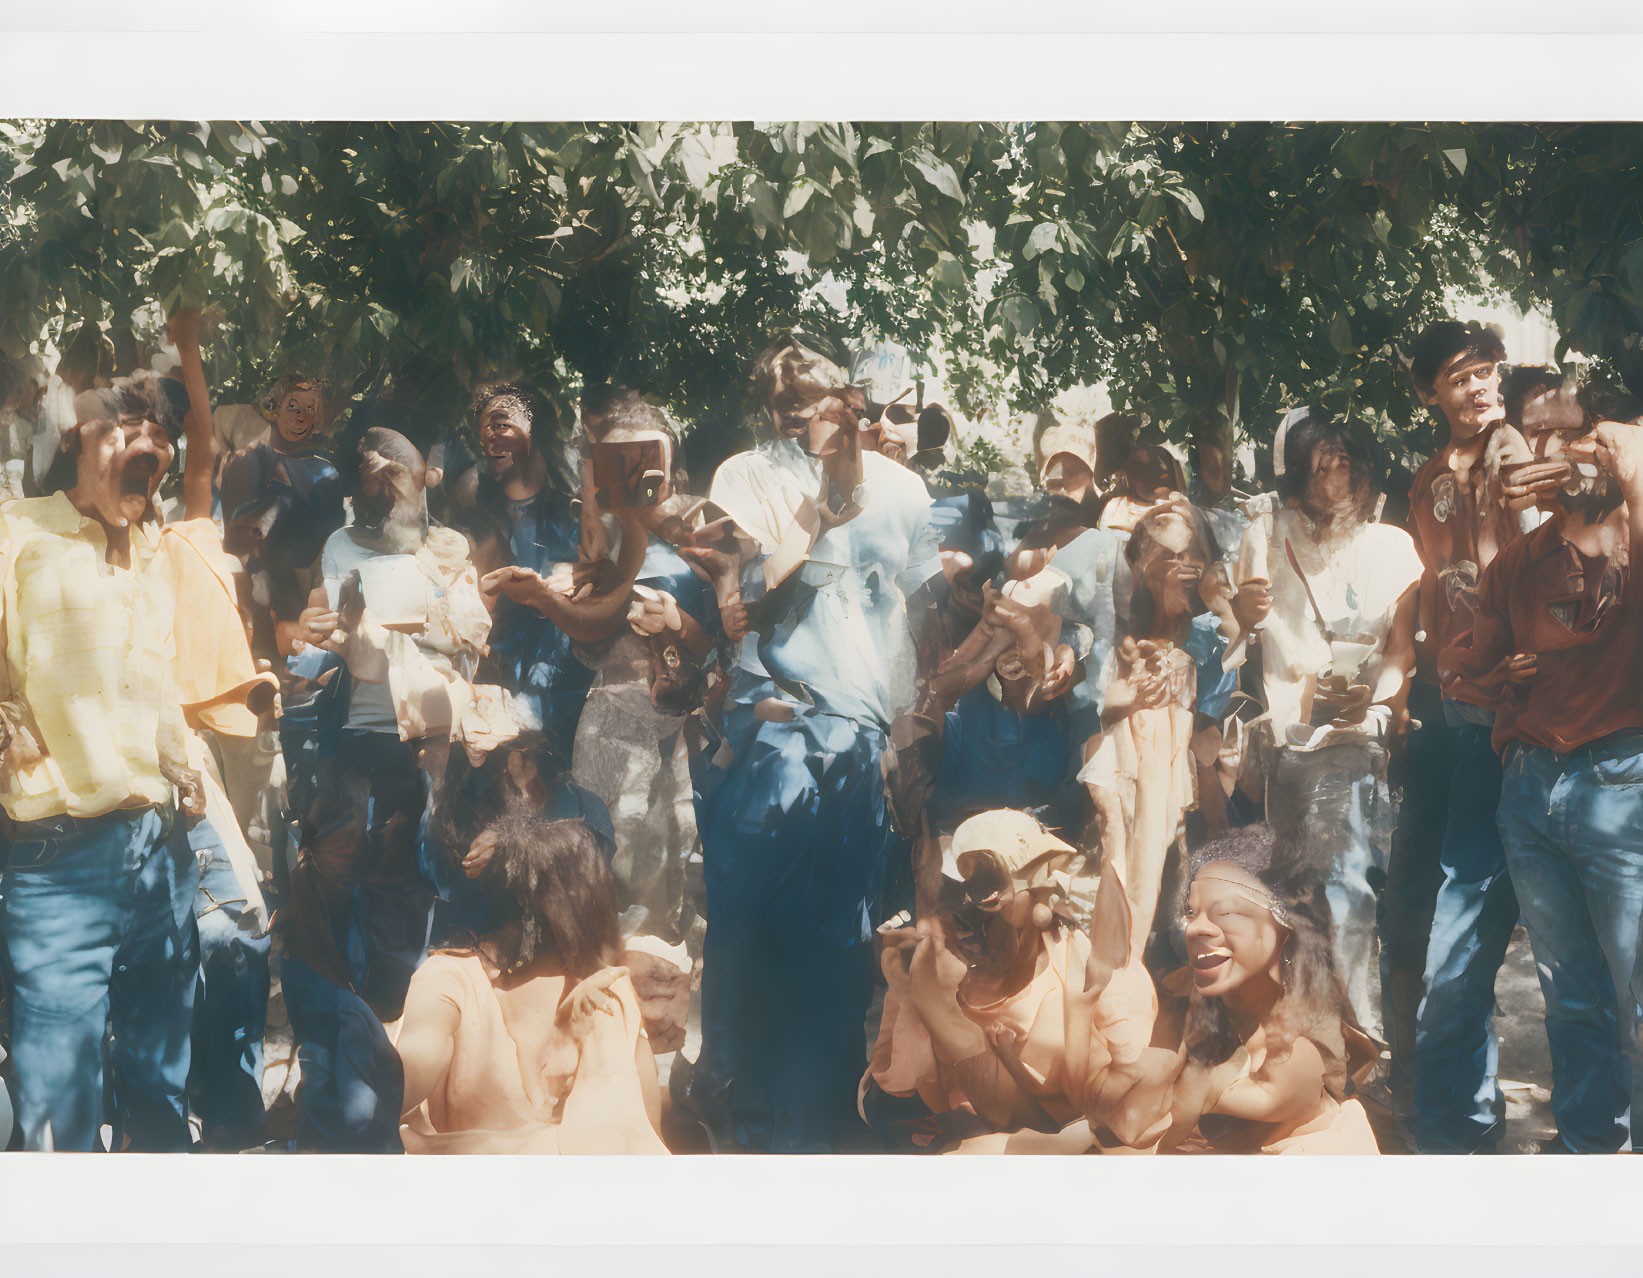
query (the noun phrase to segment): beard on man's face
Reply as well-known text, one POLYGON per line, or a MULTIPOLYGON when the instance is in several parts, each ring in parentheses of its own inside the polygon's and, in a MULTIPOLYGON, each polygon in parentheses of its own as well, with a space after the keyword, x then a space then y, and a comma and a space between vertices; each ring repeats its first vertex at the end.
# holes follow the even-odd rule
POLYGON ((1555 496, 1559 508, 1590 526, 1603 521, 1621 507, 1625 499, 1618 485, 1605 473, 1594 478, 1582 476, 1576 492, 1561 491, 1555 496))
POLYGON ((366 528, 380 528, 393 510, 394 496, 390 487, 385 485, 374 493, 360 492, 354 497, 353 506, 356 523, 366 528))

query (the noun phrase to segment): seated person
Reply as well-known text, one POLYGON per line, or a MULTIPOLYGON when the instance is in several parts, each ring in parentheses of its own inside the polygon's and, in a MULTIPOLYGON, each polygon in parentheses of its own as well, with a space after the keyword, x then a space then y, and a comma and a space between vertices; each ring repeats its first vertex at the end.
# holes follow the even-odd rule
MULTIPOLYGON (((1084 1098, 1088 1120, 1133 1147, 1178 1152, 1377 1154, 1378 1148, 1361 1103, 1346 1098, 1349 1077, 1361 1078, 1374 1063, 1374 1046, 1358 1029, 1333 960, 1328 900, 1317 877, 1283 859, 1268 826, 1247 826, 1207 845, 1194 856, 1185 925, 1191 986, 1180 1036, 1173 1051, 1167 1045, 1176 1008, 1161 1021, 1146 1052, 1135 1054, 1133 1029, 1109 1042, 1098 1021, 1091 1036, 1084 1098)), ((1103 978, 1093 961, 1082 997, 1101 1003, 1103 978)))
MULTIPOLYGON (((1092 1020, 1106 1052, 1133 1065, 1147 1045, 1157 1008, 1152 982, 1138 961, 1102 973, 1100 997, 1074 1006, 1065 995, 1084 989, 1092 943, 1065 913, 1070 869, 1082 854, 1019 811, 997 810, 972 817, 956 830, 948 852, 941 908, 916 926, 881 928, 881 963, 889 988, 878 1038, 861 1092, 863 1115, 882 1129, 901 1127, 916 1144, 959 1152, 1088 1152, 1094 1139, 1083 1117, 1081 1076, 1069 1070, 1066 1042, 1090 1040, 1092 1020), (894 1118, 897 1108, 910 1112, 911 1122, 894 1118), (1010 1137, 1025 1130, 1042 1136, 1010 1137), (910 1098, 900 1106, 884 1098, 910 1098)), ((1120 911, 1114 931, 1127 935, 1121 892, 1104 890, 1104 901, 1120 911)))
POLYGON ((511 904, 501 925, 466 948, 432 954, 413 977, 395 1042, 406 1073, 401 1134, 408 1153, 666 1153, 660 1137, 661 1097, 655 1065, 627 968, 612 966, 620 946, 611 875, 595 839, 582 821, 545 821, 532 813, 503 821, 487 873, 504 885, 511 904))

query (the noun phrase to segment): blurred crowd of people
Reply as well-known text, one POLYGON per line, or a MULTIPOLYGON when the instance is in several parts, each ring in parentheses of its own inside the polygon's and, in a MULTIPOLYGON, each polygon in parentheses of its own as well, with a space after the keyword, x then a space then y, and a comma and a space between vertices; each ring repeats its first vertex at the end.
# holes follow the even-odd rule
POLYGON ((1411 476, 1363 421, 1299 405, 1278 424, 1265 486, 1239 471, 1232 422, 1213 413, 1172 433, 1136 414, 1050 428, 1035 442, 1036 492, 1012 499, 962 460, 944 409, 872 402, 823 339, 785 332, 750 363, 757 446, 722 456, 633 389, 590 384, 570 424, 528 385, 483 386, 463 423, 439 422, 392 395, 333 404, 323 381, 292 371, 255 406, 211 406, 197 312, 178 311, 156 367, 71 393, 47 432, 18 428, 0 521, 0 948, 5 997, 0 1130, 14 1148, 602 1153, 867 1151, 1375 1153, 1390 1129, 1424 1152, 1489 1151, 1504 1131, 1493 1022, 1495 976, 1521 917, 1541 976, 1560 1143, 1577 1152, 1624 1149, 1642 1078, 1643 704, 1632 549, 1643 532, 1638 402, 1594 397, 1550 368, 1511 366, 1493 330, 1448 319, 1411 336, 1410 378, 1444 442, 1411 476), (289 1132, 270 1130, 262 1051, 277 987, 302 1077, 289 1132))

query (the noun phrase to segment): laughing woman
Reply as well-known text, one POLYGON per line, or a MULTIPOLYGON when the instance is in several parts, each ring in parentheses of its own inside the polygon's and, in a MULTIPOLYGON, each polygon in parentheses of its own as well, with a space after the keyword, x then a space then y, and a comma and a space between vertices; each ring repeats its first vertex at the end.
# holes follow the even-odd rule
POLYGON ((1332 957, 1328 906, 1321 887, 1284 870, 1269 828, 1252 825, 1211 843, 1194 856, 1185 925, 1191 987, 1179 1049, 1171 1053, 1154 1048, 1134 1066, 1110 1063, 1098 1031, 1093 1037, 1087 1108, 1093 1125, 1105 1121, 1125 1143, 1178 1153, 1375 1154, 1379 1151, 1361 1103, 1345 1098, 1350 1068, 1374 1060, 1370 1041, 1357 1029, 1332 957))

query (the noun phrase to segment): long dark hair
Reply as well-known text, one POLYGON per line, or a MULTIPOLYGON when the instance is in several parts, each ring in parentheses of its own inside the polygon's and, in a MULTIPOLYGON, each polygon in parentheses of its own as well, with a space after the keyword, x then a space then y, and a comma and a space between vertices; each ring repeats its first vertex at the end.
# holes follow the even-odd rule
POLYGON ((518 804, 511 804, 496 823, 497 848, 487 872, 500 881, 509 900, 502 927, 481 940, 504 972, 515 971, 550 957, 569 980, 579 980, 613 963, 622 949, 612 876, 592 832, 581 819, 548 820, 518 804))
POLYGON ((534 779, 550 794, 564 781, 554 756, 541 734, 524 734, 493 749, 476 769, 463 751, 453 750, 433 805, 429 830, 436 844, 459 863, 476 837, 487 830, 496 835, 496 849, 478 882, 498 908, 492 916, 497 924, 483 937, 452 952, 483 953, 504 970, 521 968, 545 956, 555 956, 567 976, 579 979, 611 963, 621 947, 613 881, 598 839, 582 819, 552 820, 542 815, 531 795, 522 792, 509 774, 509 758, 519 754, 534 779))
MULTIPOLYGON (((1304 1037, 1315 1044, 1325 1062, 1325 1087, 1337 1100, 1343 1098, 1348 1074, 1344 1026, 1358 1028, 1335 963, 1332 942, 1332 916, 1321 877, 1281 845, 1265 823, 1240 828, 1210 842, 1190 857, 1188 883, 1208 864, 1230 862, 1262 881, 1275 902, 1274 916, 1290 932, 1283 945, 1280 966, 1282 994, 1268 1027, 1265 1055, 1270 1062, 1287 1059, 1296 1040, 1304 1037)), ((1195 989, 1190 1000, 1186 1030, 1189 1060, 1210 1067, 1229 1059, 1240 1044, 1222 999, 1202 997, 1195 989)))
MULTIPOLYGON (((1123 611, 1124 632, 1137 639, 1148 638, 1156 616, 1156 604, 1144 570, 1144 561, 1154 546, 1157 523, 1161 514, 1178 513, 1172 509, 1165 511, 1156 508, 1138 521, 1124 549, 1124 558, 1127 568, 1128 590, 1123 611)), ((1202 555, 1206 569, 1219 560, 1220 548, 1207 521, 1195 506, 1189 521, 1194 535, 1193 547, 1202 555)), ((1194 616, 1206 610, 1197 587, 1187 593, 1194 616)))
POLYGON ((1336 447, 1345 455, 1352 469, 1354 493, 1358 496, 1360 508, 1355 514, 1361 519, 1368 519, 1374 508, 1377 478, 1379 474, 1375 438, 1372 428, 1360 419, 1351 417, 1331 417, 1314 410, 1290 426, 1285 435, 1283 454, 1284 473, 1276 477, 1276 486, 1281 499, 1304 501, 1313 469, 1314 455, 1323 447, 1336 447))

